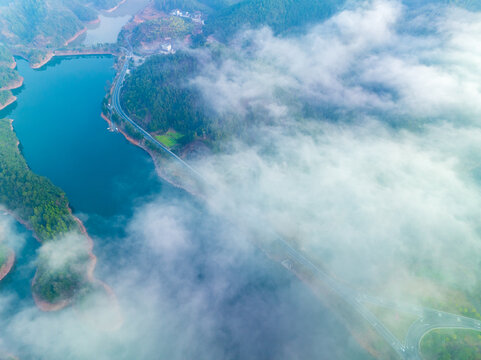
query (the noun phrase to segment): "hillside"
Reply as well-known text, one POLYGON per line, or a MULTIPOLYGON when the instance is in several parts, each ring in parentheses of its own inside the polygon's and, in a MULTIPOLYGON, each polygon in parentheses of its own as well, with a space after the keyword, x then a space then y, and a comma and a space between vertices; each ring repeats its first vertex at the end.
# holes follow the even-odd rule
POLYGON ((137 119, 149 131, 155 133, 165 133, 171 128, 184 135, 183 140, 187 142, 202 133, 205 119, 200 102, 200 95, 194 90, 187 87, 188 78, 197 72, 198 64, 196 58, 181 52, 173 55, 152 57, 144 64, 135 70, 126 80, 121 98, 122 103, 129 113, 137 119))
POLYGON ((167 12, 174 9, 180 9, 191 12, 196 11, 201 11, 207 13, 212 13, 226 8, 243 0, 154 0, 154 4, 157 9, 167 12))
POLYGON ((275 33, 281 33, 319 21, 327 18, 337 11, 343 4, 345 0, 323 0, 319 1, 303 0, 245 0, 241 2, 221 10, 212 16, 206 23, 206 27, 207 33, 213 33, 218 35, 222 39, 228 38, 234 34, 244 26, 257 27, 266 25, 271 27, 275 33))
MULTIPOLYGON (((46 178, 33 173, 28 166, 17 146, 18 140, 8 120, 0 119, 0 202, 13 212, 20 221, 29 224, 39 240, 45 243, 52 242, 58 242, 60 237, 70 233, 80 234, 80 228, 72 215, 68 205, 68 201, 63 191, 46 178)), ((70 263, 63 267, 57 268, 52 268, 47 261, 39 260, 35 283, 33 287, 35 295, 38 299, 52 303, 71 298, 78 289, 86 283, 87 268, 90 260, 87 248, 81 247, 81 251, 72 258, 70 263)), ((0 250, 0 264, 5 261, 5 251, 0 250)), ((79 235, 76 240, 86 243, 85 238, 79 235)))
POLYGON ((14 1, 4 0, 0 2, 0 108, 11 102, 13 96, 6 89, 14 88, 21 85, 21 78, 13 68, 15 64, 12 54, 17 55, 28 60, 34 66, 40 66, 50 59, 52 51, 66 45, 78 36, 85 28, 85 23, 95 21, 98 17, 98 9, 109 9, 117 5, 121 0, 18 0, 14 1))

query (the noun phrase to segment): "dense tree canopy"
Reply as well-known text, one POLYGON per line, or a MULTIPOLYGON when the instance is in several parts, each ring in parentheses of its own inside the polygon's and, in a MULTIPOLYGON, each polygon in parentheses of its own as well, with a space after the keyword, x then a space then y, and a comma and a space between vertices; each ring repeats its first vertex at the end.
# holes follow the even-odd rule
POLYGON ((47 178, 34 174, 28 167, 17 146, 18 141, 7 120, 0 120, 0 203, 17 213, 19 217, 30 223, 36 234, 43 240, 51 239, 61 234, 77 228, 69 210, 68 201, 63 191, 54 185, 47 178))
POLYGON ((427 360, 475 360, 481 358, 481 332, 466 330, 460 330, 447 329, 443 330, 435 330, 425 335, 421 343, 421 350, 423 357, 427 360))
POLYGON ((9 67, 0 65, 0 88, 6 87, 14 82, 19 81, 20 77, 18 73, 14 70, 9 67))
POLYGON ((183 141, 191 141, 196 135, 200 135, 205 129, 206 121, 200 94, 193 88, 188 85, 188 81, 198 70, 198 61, 192 56, 181 52, 172 55, 152 57, 144 64, 135 70, 126 80, 121 100, 128 112, 133 116, 150 132, 166 132, 170 127, 184 135, 183 141))
POLYGON ((228 38, 234 34, 244 26, 257 27, 266 25, 271 27, 276 33, 280 33, 328 18, 344 3, 344 0, 322 0, 318 1, 306 0, 245 0, 223 9, 213 15, 206 23, 207 32, 218 34, 220 38, 224 39, 228 38))

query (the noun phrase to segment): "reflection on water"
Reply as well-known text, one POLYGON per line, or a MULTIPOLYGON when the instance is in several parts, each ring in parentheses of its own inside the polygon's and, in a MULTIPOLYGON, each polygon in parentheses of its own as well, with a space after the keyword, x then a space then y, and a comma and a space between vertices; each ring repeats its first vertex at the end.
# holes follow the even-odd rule
POLYGON ((133 15, 145 7, 150 1, 151 0, 127 0, 122 4, 114 11, 110 13, 106 14, 109 16, 116 16, 133 15))
POLYGON ((128 22, 131 17, 130 15, 126 15, 118 17, 108 17, 103 15, 99 15, 100 22, 95 28, 89 29, 86 33, 86 37, 83 45, 95 45, 101 43, 115 43, 122 27, 128 22))
POLYGON ((122 28, 131 18, 134 15, 145 7, 149 2, 149 0, 128 0, 121 5, 114 11, 109 13, 105 12, 99 15, 100 22, 89 27, 83 44, 89 46, 104 43, 115 43, 122 28))

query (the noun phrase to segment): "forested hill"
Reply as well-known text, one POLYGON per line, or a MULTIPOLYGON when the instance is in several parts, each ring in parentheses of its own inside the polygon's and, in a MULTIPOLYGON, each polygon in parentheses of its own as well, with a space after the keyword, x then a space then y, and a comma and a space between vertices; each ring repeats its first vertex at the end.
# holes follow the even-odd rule
POLYGON ((257 27, 265 25, 269 26, 277 33, 282 33, 291 29, 300 27, 326 19, 338 10, 343 5, 345 0, 245 0, 219 11, 207 20, 205 32, 218 34, 218 36, 224 39, 235 33, 244 26, 257 27))
POLYGON ((344 4, 345 0, 223 0, 154 0, 158 10, 168 11, 176 8, 189 11, 199 10, 209 15, 206 24, 205 33, 210 34, 214 33, 222 40, 226 40, 244 26, 255 27, 266 25, 271 27, 276 33, 280 33, 325 19, 333 14, 344 4))
POLYGON ((39 48, 48 47, 56 47, 61 46, 77 32, 84 28, 84 23, 97 19, 98 15, 97 10, 102 9, 108 9, 117 5, 121 0, 17 0, 6 3, 7 2, 0 3, 0 42, 12 47, 21 45, 39 48))
POLYGON ((16 213, 18 217, 30 224, 35 232, 41 240, 48 240, 77 228, 70 213, 67 200, 63 191, 50 182, 47 178, 36 175, 29 169, 17 146, 18 141, 12 129, 8 120, 0 119, 0 203, 16 213))
POLYGON ((189 11, 193 12, 198 10, 207 13, 214 13, 230 6, 240 2, 244 0, 154 0, 155 6, 160 10, 167 12, 174 9, 181 9, 185 11, 189 11))
POLYGON ((39 65, 49 58, 49 54, 56 49, 64 46, 83 30, 85 29, 85 23, 97 20, 99 9, 108 9, 117 5, 122 0, 0 0, 0 90, 0 105, 0 109, 14 97, 7 89, 13 85, 20 86, 20 76, 10 68, 14 65, 12 54, 21 56, 29 61, 33 65, 39 65))
POLYGON ((136 69, 132 73, 126 80, 122 90, 121 99, 122 104, 128 112, 132 116, 144 127, 150 132, 165 132, 171 128, 184 135, 183 141, 188 142, 205 131, 205 116, 202 110, 201 97, 197 91, 187 85, 190 78, 198 73, 198 63, 196 58, 186 53, 180 52, 172 55, 151 56, 143 65, 136 69))
POLYGON ((465 8, 471 11, 477 11, 481 10, 481 1, 477 0, 403 0, 403 2, 407 7, 411 8, 415 8, 427 6, 432 5, 451 5, 460 7, 465 8))
MULTIPOLYGON (((227 40, 239 30, 246 26, 254 28, 265 25, 271 27, 275 33, 282 33, 324 20, 340 10, 347 0, 154 0, 159 9, 167 11, 176 8, 191 11, 200 10, 209 14, 206 24, 205 34, 216 34, 220 40, 227 40)), ((471 10, 481 10, 481 1, 477 0, 404 0, 403 3, 409 8, 423 7, 430 4, 455 5, 471 10)))

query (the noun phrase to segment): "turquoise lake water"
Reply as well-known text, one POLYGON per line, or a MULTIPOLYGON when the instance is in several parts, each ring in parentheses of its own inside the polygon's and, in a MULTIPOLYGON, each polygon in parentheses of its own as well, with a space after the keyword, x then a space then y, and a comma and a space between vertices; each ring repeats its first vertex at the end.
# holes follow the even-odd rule
MULTIPOLYGON (((221 220, 207 215, 198 201, 182 191, 162 181, 156 176, 153 162, 145 152, 129 143, 120 134, 107 131, 107 123, 100 118, 101 103, 107 83, 114 78, 113 57, 76 57, 53 61, 41 70, 31 70, 26 62, 19 61, 18 70, 25 79, 25 86, 17 91, 18 103, 0 114, 13 119, 14 128, 21 143, 22 152, 33 171, 49 178, 66 192, 75 214, 82 219, 95 242, 94 251, 99 259, 96 274, 100 279, 113 279, 128 268, 134 267, 139 271, 138 290, 157 284, 163 293, 162 302, 172 304, 182 302, 185 285, 194 294, 203 293, 207 298, 207 311, 213 324, 208 332, 189 315, 168 314, 178 329, 191 328, 200 343, 180 348, 179 332, 169 332, 162 320, 147 316, 146 324, 136 324, 137 334, 118 339, 109 335, 109 345, 98 349, 98 359, 187 359, 195 357, 199 359, 365 359, 369 358, 359 347, 336 316, 329 312, 307 288, 279 265, 269 260, 253 247, 233 261, 220 264, 209 255, 226 249, 226 233, 221 220), (175 259, 175 270, 184 273, 188 282, 181 284, 166 264, 162 264, 157 255, 138 251, 126 237, 125 227, 131 220, 135 209, 154 200, 166 204, 189 204, 182 209, 189 214, 188 226, 196 240, 190 251, 175 259), (223 275, 222 280, 230 285, 226 294, 204 293, 202 287, 215 287, 219 271, 223 275)), ((7 294, 12 300, 0 312, 0 320, 3 329, 18 326, 18 313, 28 311, 31 319, 39 316, 31 298, 30 285, 35 269, 33 262, 39 246, 27 231, 17 224, 18 231, 26 234, 26 245, 17 254, 18 260, 14 269, 0 285, 0 295, 7 294)), ((52 348, 43 348, 24 337, 0 333, 0 346, 20 356, 22 360, 44 358, 53 359, 83 359, 91 358, 72 352, 67 355, 52 348)), ((112 282, 113 287, 122 305, 126 294, 112 282)), ((61 314, 48 314, 41 317, 48 319, 61 319, 61 314)))

